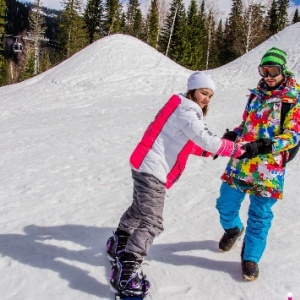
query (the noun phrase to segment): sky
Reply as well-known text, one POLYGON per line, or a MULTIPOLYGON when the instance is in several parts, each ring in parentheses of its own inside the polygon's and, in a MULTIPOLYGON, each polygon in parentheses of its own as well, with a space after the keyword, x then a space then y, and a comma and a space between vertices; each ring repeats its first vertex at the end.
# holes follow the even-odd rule
MULTIPOLYGON (((42 5, 49 8, 54 9, 60 10, 62 7, 61 0, 41 0, 42 5)), ((34 0, 19 0, 19 1, 24 3, 26 2, 30 2, 34 3, 36 1, 34 0)))
MULTIPOLYGON (((95 42, 65 61, 44 73, 20 83, 0 88, 0 288, 1 300, 105 300, 114 299, 109 287, 110 264, 105 255, 105 243, 115 229, 122 214, 132 201, 132 181, 128 158, 148 125, 173 93, 185 92, 187 79, 192 72, 178 65, 141 41, 129 36, 112 35, 95 42)), ((275 204, 273 225, 269 233, 268 245, 260 263, 260 275, 257 281, 248 284, 242 280, 240 263, 241 239, 228 254, 219 252, 218 242, 223 233, 215 206, 221 182, 220 177, 229 159, 220 157, 216 161, 211 158, 190 157, 185 171, 179 181, 167 192, 164 213, 164 231, 155 241, 142 267, 152 286, 148 300, 196 300, 287 300, 287 293, 292 292, 295 299, 300 299, 300 285, 299 234, 300 230, 299 181, 300 155, 287 165, 284 199, 275 204)), ((212 133, 222 137, 226 128, 232 128, 240 123, 250 88, 255 87, 259 79, 257 66, 263 54, 275 45, 288 53, 288 66, 296 72, 296 78, 300 81, 300 23, 288 27, 238 59, 222 67, 208 71, 218 87, 211 102, 206 124, 212 133)), ((241 218, 246 226, 248 201, 247 197, 241 208, 241 218)))

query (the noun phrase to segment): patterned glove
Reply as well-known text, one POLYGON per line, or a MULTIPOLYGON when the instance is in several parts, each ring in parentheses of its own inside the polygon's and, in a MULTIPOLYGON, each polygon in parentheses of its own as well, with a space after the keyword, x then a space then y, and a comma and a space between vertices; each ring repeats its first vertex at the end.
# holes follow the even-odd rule
POLYGON ((222 138, 221 141, 221 145, 219 149, 216 154, 218 155, 231 157, 236 158, 237 158, 243 155, 245 151, 242 147, 244 146, 242 144, 233 142, 222 138))
MULTIPOLYGON (((227 128, 225 133, 224 134, 222 138, 228 140, 229 140, 234 142, 235 141, 238 134, 234 131, 229 131, 229 129, 227 128)), ((219 155, 218 156, 217 154, 213 156, 213 160, 217 159, 219 155)))

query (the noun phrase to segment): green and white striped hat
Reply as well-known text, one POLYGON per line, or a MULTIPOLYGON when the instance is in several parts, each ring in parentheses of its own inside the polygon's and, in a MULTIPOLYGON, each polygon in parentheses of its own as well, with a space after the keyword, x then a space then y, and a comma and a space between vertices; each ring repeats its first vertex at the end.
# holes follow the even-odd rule
POLYGON ((260 65, 276 65, 285 66, 285 65, 287 62, 287 55, 284 51, 274 47, 273 47, 267 51, 263 56, 261 60, 260 65))

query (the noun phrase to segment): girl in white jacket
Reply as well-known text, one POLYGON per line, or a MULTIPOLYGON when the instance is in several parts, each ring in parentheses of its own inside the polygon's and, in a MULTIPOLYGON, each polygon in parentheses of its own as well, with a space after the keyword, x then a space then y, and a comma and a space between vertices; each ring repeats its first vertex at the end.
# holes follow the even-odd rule
POLYGON ((134 182, 133 203, 125 212, 121 218, 117 230, 107 243, 107 253, 110 259, 115 262, 110 281, 113 287, 119 293, 145 296, 150 284, 140 275, 140 265, 143 259, 147 254, 154 238, 163 231, 163 209, 166 190, 172 186, 174 182, 178 180, 184 169, 189 155, 208 156, 212 154, 237 158, 243 153, 242 145, 218 137, 212 134, 204 123, 204 117, 207 113, 209 103, 216 89, 214 82, 208 74, 199 71, 194 73, 189 77, 187 85, 188 93, 173 95, 156 116, 145 132, 141 140, 130 157, 130 162, 134 182))

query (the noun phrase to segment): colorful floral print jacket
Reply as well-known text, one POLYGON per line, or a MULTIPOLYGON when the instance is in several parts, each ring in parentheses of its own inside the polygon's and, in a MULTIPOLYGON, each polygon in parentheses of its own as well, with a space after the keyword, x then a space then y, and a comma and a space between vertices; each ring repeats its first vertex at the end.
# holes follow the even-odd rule
POLYGON ((256 89, 250 90, 251 94, 244 110, 242 123, 233 130, 238 133, 237 142, 251 142, 263 137, 271 139, 273 143, 272 148, 273 150, 271 154, 260 155, 251 159, 230 159, 230 160, 221 179, 231 186, 240 190, 246 193, 258 195, 264 197, 269 197, 278 199, 282 199, 283 191, 285 168, 285 163, 284 158, 287 150, 294 147, 298 142, 300 138, 300 87, 296 82, 293 74, 290 72, 285 76, 285 80, 279 88, 275 90, 268 91, 264 79, 260 81, 256 89), (280 118, 282 102, 291 103, 291 108, 286 114, 282 130, 280 127, 280 118))

